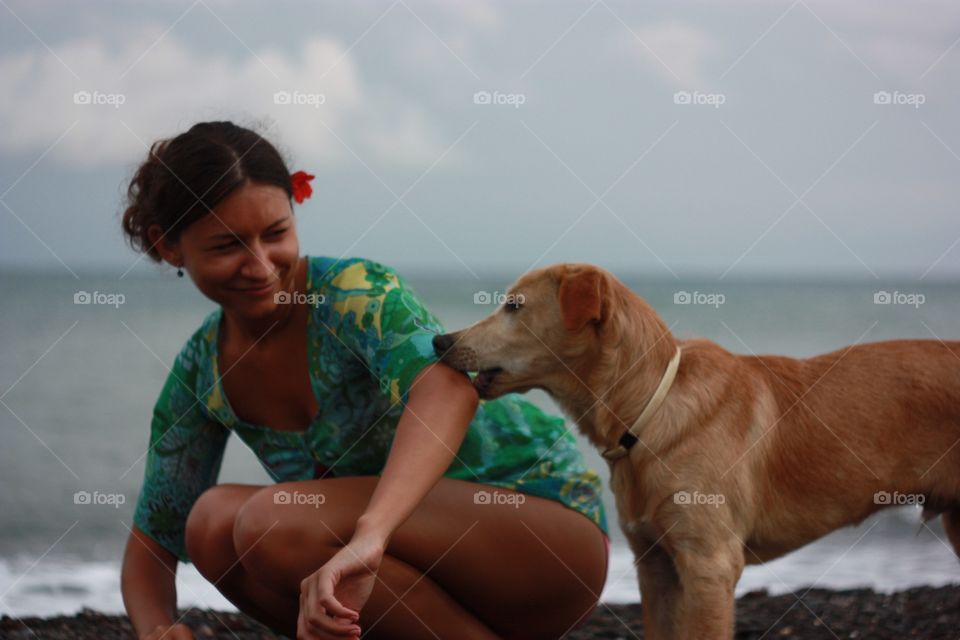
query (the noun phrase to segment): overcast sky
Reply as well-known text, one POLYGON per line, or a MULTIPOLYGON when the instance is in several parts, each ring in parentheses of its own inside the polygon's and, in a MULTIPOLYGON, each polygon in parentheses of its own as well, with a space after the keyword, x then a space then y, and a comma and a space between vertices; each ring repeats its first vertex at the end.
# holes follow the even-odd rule
POLYGON ((198 120, 227 119, 256 127, 279 146, 294 169, 315 173, 315 196, 296 210, 303 254, 363 255, 406 270, 430 270, 467 279, 562 261, 590 261, 611 269, 670 279, 694 274, 716 279, 775 274, 861 278, 952 279, 960 275, 960 217, 957 210, 960 166, 960 4, 954 2, 801 1, 791 2, 469 2, 262 3, 197 0, 193 2, 58 2, 1 0, 0 12, 0 267, 38 267, 69 274, 157 270, 124 245, 118 218, 126 182, 153 140, 182 132, 198 120))

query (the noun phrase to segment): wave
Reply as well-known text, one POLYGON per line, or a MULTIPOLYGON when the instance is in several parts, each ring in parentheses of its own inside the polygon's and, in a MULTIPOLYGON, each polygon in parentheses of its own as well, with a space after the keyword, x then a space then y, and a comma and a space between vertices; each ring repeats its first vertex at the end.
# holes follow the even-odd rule
MULTIPOLYGON (((906 527, 895 521, 895 535, 891 535, 879 522, 874 525, 842 530, 784 557, 763 565, 747 566, 737 588, 737 595, 762 588, 774 595, 799 591, 811 586, 838 589, 866 587, 885 593, 922 585, 941 586, 960 582, 960 564, 940 531, 932 527, 911 535, 904 535, 905 530, 915 531, 916 521, 906 527)), ((120 562, 91 562, 68 558, 18 556, 0 560, 0 612, 8 615, 33 616, 73 615, 85 606, 106 613, 124 613, 120 587, 120 562)), ((610 603, 637 602, 640 597, 632 554, 623 541, 614 538, 606 584, 600 600, 610 603)), ((237 611, 193 566, 180 563, 177 573, 178 606, 229 611, 237 611)))

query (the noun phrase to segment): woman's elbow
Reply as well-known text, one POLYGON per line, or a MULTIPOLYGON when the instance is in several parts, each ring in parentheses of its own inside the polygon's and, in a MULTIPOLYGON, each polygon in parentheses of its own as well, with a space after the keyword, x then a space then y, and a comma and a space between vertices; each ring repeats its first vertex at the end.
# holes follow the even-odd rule
POLYGON ((412 388, 411 395, 428 395, 449 402, 455 402, 474 412, 479 404, 479 395, 468 375, 445 364, 439 362, 425 368, 417 377, 412 388))

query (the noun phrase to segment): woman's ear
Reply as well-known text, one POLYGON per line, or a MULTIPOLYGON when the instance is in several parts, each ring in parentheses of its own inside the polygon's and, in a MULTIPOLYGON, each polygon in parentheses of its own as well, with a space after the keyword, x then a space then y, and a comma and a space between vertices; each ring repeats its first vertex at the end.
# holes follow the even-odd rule
POLYGON ((182 254, 178 245, 167 241, 162 229, 159 225, 154 224, 149 227, 147 231, 148 236, 151 246, 155 247, 165 261, 173 266, 179 267, 183 265, 182 254))
POLYGON ((567 269, 561 273, 558 295, 561 315, 565 328, 570 331, 576 331, 582 328, 590 321, 600 322, 603 304, 602 295, 603 274, 595 267, 587 265, 567 269))

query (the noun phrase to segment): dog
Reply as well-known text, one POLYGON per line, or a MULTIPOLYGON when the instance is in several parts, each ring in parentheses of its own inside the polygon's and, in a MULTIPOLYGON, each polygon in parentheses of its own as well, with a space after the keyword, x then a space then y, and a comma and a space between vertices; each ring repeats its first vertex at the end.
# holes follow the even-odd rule
POLYGON ((620 525, 636 558, 646 637, 660 639, 728 639, 734 636, 734 590, 744 566, 772 560, 842 527, 857 524, 881 508, 911 500, 924 505, 924 520, 940 515, 953 550, 960 552, 960 341, 898 340, 853 345, 805 360, 775 355, 737 355, 706 339, 678 340, 650 305, 605 270, 587 263, 562 263, 528 272, 507 290, 504 302, 492 315, 461 330, 436 336, 432 342, 440 361, 465 372, 478 372, 473 383, 483 399, 537 388, 545 390, 607 459, 620 525))

